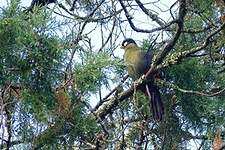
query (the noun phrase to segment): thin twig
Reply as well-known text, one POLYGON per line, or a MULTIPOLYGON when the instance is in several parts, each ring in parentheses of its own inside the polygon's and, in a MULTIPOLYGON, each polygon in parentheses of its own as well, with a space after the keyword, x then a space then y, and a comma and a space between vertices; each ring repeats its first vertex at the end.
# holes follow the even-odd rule
POLYGON ((94 109, 93 107, 93 111, 96 111, 103 103, 107 102, 109 97, 115 92, 116 92, 121 85, 125 82, 128 77, 128 75, 124 76, 123 78, 120 82, 114 89, 110 91, 111 92, 107 94, 102 100, 103 101, 99 101, 95 107, 94 109))
POLYGON ((168 82, 158 79, 157 80, 158 82, 163 85, 167 87, 172 88, 179 91, 183 93, 190 94, 194 94, 202 96, 210 97, 219 96, 224 92, 225 92, 225 88, 222 89, 216 92, 212 93, 203 92, 191 90, 183 89, 176 85, 172 83, 168 82))

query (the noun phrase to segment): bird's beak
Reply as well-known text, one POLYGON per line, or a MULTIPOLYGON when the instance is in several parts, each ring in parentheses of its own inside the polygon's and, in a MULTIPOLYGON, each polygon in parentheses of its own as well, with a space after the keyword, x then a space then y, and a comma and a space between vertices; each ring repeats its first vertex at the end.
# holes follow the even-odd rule
POLYGON ((119 48, 123 49, 126 47, 122 46, 119 48))

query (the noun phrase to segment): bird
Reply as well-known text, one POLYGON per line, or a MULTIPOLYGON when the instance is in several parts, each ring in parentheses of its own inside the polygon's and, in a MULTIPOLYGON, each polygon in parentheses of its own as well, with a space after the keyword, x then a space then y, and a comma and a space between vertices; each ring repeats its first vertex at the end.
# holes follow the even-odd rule
POLYGON ((27 11, 31 11, 32 12, 33 11, 33 7, 36 6, 42 7, 43 6, 47 5, 51 3, 55 3, 58 1, 56 0, 32 0, 32 1, 28 9, 27 10, 27 11))
MULTIPOLYGON (((153 56, 151 52, 151 51, 146 52, 140 48, 132 38, 126 38, 122 43, 121 49, 125 50, 123 58, 125 64, 127 68, 128 74, 132 79, 134 81, 138 79, 144 75, 150 69, 152 61, 153 56)), ((145 83, 145 85, 141 86, 140 89, 149 99, 151 103, 152 117, 153 115, 154 120, 159 121, 161 121, 164 113, 164 108, 160 93, 158 87, 154 84, 153 80, 145 83)))

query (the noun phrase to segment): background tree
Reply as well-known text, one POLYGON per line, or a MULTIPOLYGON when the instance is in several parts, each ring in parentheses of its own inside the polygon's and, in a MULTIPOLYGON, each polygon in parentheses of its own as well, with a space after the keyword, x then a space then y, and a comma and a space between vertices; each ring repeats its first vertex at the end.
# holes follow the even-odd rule
POLYGON ((211 149, 213 140, 213 148, 223 145, 225 108, 224 97, 225 91, 224 82, 225 46, 224 1, 220 0, 211 1, 207 0, 184 0, 170 1, 162 0, 146 2, 138 0, 132 1, 118 0, 102 0, 62 1, 42 7, 34 6, 32 13, 27 11, 22 5, 20 0, 11 0, 0 8, 0 108, 0 148, 15 149, 127 149, 211 149), (154 54, 154 60, 151 68, 146 74, 146 79, 137 80, 138 87, 134 88, 133 84, 126 74, 126 70, 122 58, 123 52, 118 48, 125 37, 132 37, 137 39, 139 45, 145 50, 151 49, 154 54), (140 85, 155 74, 159 69, 163 77, 154 81, 160 88, 165 108, 165 114, 162 122, 155 122, 152 117, 147 98, 137 90, 140 85))

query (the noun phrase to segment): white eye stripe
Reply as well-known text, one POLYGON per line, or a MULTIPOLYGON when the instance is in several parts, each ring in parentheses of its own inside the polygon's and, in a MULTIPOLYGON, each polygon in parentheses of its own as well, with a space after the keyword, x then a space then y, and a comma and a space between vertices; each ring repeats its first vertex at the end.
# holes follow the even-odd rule
POLYGON ((125 41, 124 46, 127 46, 128 44, 128 42, 126 42, 125 41))

